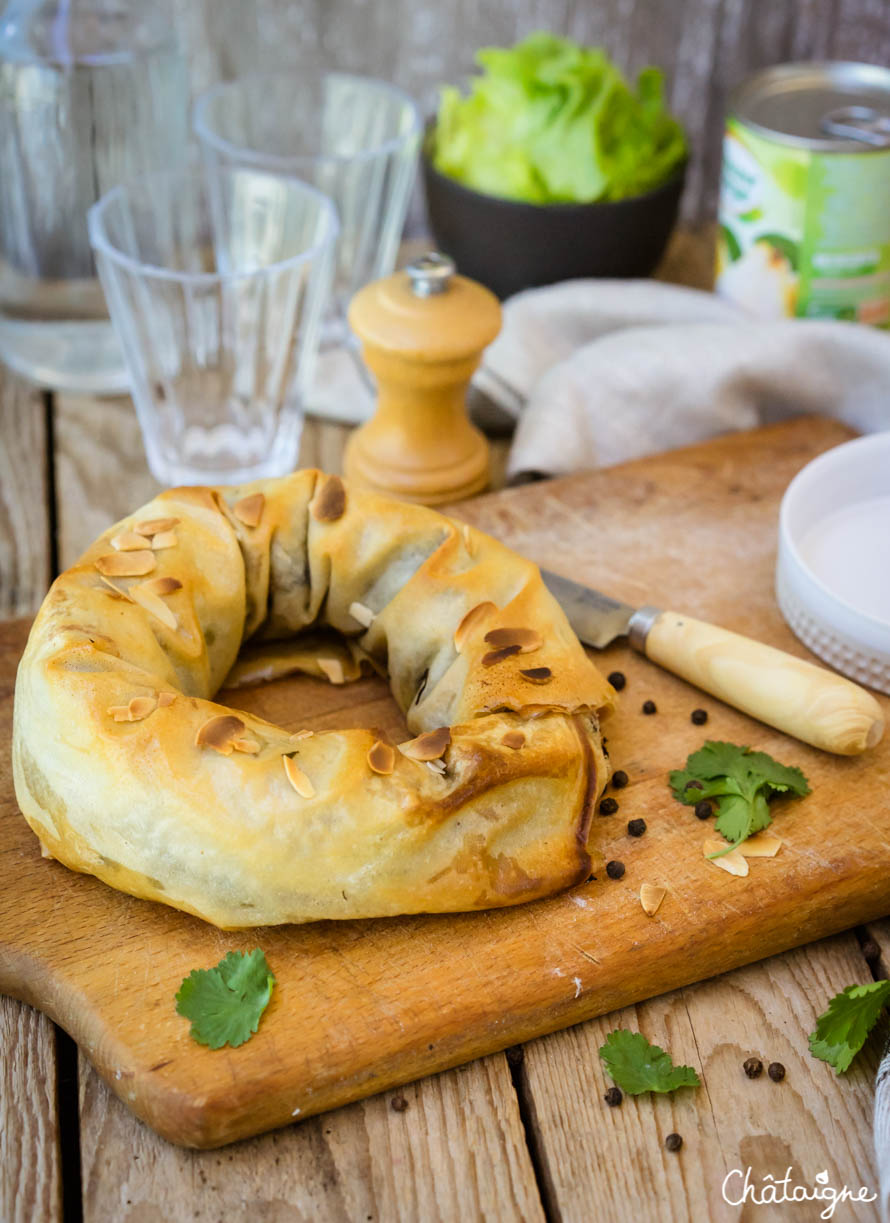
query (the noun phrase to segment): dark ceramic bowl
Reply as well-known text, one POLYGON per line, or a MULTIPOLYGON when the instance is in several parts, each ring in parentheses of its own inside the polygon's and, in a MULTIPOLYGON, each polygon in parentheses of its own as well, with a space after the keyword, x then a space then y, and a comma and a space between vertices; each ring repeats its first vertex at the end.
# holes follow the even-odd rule
POLYGON ((480 193, 435 170, 425 143, 421 158, 430 226, 438 249, 453 258, 460 273, 486 285, 502 299, 527 288, 583 277, 646 277, 652 273, 663 254, 677 218, 685 177, 685 164, 663 185, 646 194, 614 202, 579 204, 532 205, 480 193))

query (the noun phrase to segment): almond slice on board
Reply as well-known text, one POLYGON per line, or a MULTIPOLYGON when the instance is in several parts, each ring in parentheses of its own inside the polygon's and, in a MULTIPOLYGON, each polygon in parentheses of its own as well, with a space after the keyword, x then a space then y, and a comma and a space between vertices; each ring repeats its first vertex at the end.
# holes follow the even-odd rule
POLYGON ((286 755, 282 757, 285 773, 292 787, 300 796, 308 799, 315 796, 315 789, 310 779, 296 763, 292 757, 286 755))
POLYGON ((649 916, 653 916, 660 906, 666 894, 667 890, 665 887, 648 883, 643 883, 640 888, 640 903, 645 913, 649 916))
POLYGON ((116 552, 98 557, 94 563, 100 574, 111 577, 120 577, 143 576, 153 571, 157 563, 156 558, 151 550, 146 548, 140 551, 116 552))
POLYGON ((769 832, 761 832, 753 835, 739 845, 739 851, 745 858, 768 857, 774 857, 783 843, 781 839, 769 832))
POLYGON ((703 854, 714 865, 730 874, 741 877, 746 877, 750 871, 746 860, 736 847, 728 852, 720 852, 726 850, 726 842, 708 838, 703 845, 703 854), (713 858, 709 855, 721 853, 720 857, 713 858))

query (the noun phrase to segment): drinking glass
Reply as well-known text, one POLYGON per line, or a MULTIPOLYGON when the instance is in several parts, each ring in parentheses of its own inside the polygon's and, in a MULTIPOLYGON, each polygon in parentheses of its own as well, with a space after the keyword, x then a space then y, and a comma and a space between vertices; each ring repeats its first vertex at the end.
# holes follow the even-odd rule
POLYGON ((8 0, 0 22, 0 357, 18 371, 43 384, 77 391, 120 392, 126 389, 126 367, 97 280, 87 232, 86 209, 121 180, 185 163, 188 138, 188 89, 185 59, 161 8, 99 0, 8 0))
POLYGON ((345 314, 351 296, 366 283, 389 274, 394 267, 414 174, 421 132, 420 114, 412 99, 390 84, 352 74, 297 67, 292 72, 246 78, 214 86, 196 101, 193 124, 209 174, 233 164, 293 176, 312 183, 336 203, 341 225, 332 309, 325 325, 322 346, 341 344, 349 335, 345 314))
POLYGON ((113 323, 122 343, 151 472, 163 483, 241 482, 291 471, 297 460, 304 394, 311 381, 318 344, 320 318, 330 291, 338 223, 333 205, 316 189, 298 180, 247 169, 222 170, 210 179, 196 170, 148 176, 113 189, 88 211, 89 234, 113 323))

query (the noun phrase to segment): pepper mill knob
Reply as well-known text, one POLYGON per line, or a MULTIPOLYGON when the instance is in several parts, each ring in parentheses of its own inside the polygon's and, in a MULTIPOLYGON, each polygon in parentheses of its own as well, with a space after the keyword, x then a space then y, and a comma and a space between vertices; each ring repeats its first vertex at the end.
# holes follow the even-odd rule
POLYGON ((378 401, 374 417, 350 436, 344 459, 345 476, 352 482, 402 499, 430 505, 457 500, 480 492, 488 482, 489 462, 488 445, 483 435, 468 419, 465 400, 467 387, 484 349, 501 330, 501 307, 495 295, 479 284, 457 274, 452 259, 432 251, 392 276, 368 285, 356 294, 349 307, 349 321, 361 344, 364 360, 377 379, 378 401))

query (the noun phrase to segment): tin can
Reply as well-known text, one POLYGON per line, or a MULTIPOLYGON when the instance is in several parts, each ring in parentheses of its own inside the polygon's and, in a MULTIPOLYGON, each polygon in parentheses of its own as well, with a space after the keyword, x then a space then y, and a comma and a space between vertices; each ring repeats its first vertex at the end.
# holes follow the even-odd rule
POLYGON ((783 64, 761 71, 740 85, 731 96, 724 143, 719 212, 716 290, 760 318, 800 317, 854 320, 885 328, 890 327, 890 68, 847 62, 783 64))

